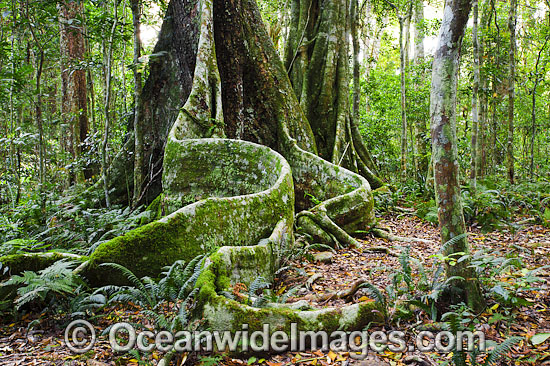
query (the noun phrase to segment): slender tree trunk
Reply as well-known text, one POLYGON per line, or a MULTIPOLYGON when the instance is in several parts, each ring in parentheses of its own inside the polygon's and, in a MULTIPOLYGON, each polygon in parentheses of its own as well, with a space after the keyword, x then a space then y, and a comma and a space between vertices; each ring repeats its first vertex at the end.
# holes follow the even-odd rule
POLYGON ((516 44, 517 0, 510 0, 510 12, 508 25, 510 33, 509 64, 509 83, 508 106, 508 124, 506 153, 507 157, 507 169, 509 182, 514 185, 514 156, 513 152, 514 144, 514 113, 515 91, 515 75, 516 69, 515 64, 516 44))
POLYGON ((40 48, 35 54, 36 71, 35 96, 35 116, 39 137, 38 149, 39 151, 39 170, 40 190, 42 207, 45 208, 45 196, 43 196, 45 185, 45 177, 46 173, 45 168, 45 158, 44 135, 42 108, 41 82, 44 62, 44 51, 40 48))
MULTIPOLYGON (((447 257, 456 253, 469 253, 468 241, 465 236, 466 231, 460 192, 458 155, 456 129, 456 104, 458 71, 460 55, 460 50, 471 6, 471 0, 448 0, 445 5, 443 19, 439 35, 439 39, 434 56, 431 93, 431 121, 432 153, 434 169, 435 189, 441 235, 444 253, 447 257)), ((464 280, 455 280, 456 287, 461 289, 460 293, 448 296, 454 296, 450 300, 456 303, 465 300, 469 306, 476 310, 483 309, 484 301, 480 286, 473 269, 469 267, 469 261, 465 260, 453 266, 447 265, 447 277, 461 276, 464 280)))
MULTIPOLYGON (((415 53, 415 63, 418 68, 420 84, 423 83, 425 76, 424 69, 422 65, 424 62, 424 32, 422 28, 424 21, 424 8, 422 0, 416 0, 414 6, 414 16, 415 14, 414 25, 415 53)), ((427 133, 426 122, 423 118, 416 118, 414 125, 417 160, 417 175, 426 179, 427 177, 428 166, 429 162, 427 153, 426 140, 427 133)))
MULTIPOLYGON (((10 140, 10 166, 14 178, 16 182, 17 192, 12 202, 12 206, 17 205, 19 200, 19 191, 20 183, 17 158, 19 147, 14 144, 14 140, 16 132, 15 124, 16 125, 15 119, 18 117, 14 114, 16 110, 14 102, 15 80, 10 80, 9 97, 9 103, 10 135, 13 137, 10 140)), ((14 0, 12 0, 11 5, 12 26, 11 33, 11 41, 10 66, 12 75, 15 75, 16 67, 15 55, 17 51, 15 42, 17 38, 16 26, 17 22, 17 14, 14 0)))
MULTIPOLYGON (((87 151, 86 144, 89 129, 87 93, 86 70, 77 65, 85 59, 85 53, 84 26, 82 22, 83 10, 83 3, 79 0, 70 1, 66 0, 58 4, 60 28, 60 47, 62 58, 62 116, 65 122, 70 128, 72 135, 69 148, 74 161, 87 151)), ((93 173, 89 167, 82 167, 84 169, 74 172, 74 176, 90 179, 93 173)))
POLYGON ((407 124, 406 101, 406 73, 405 68, 406 65, 404 39, 405 17, 401 16, 399 18, 399 37, 400 59, 400 103, 401 111, 401 180, 405 181, 407 177, 407 124))
MULTIPOLYGON (((358 127, 360 119, 361 90, 360 79, 360 61, 359 63, 360 45, 358 32, 359 24, 359 0, 351 0, 350 8, 351 20, 351 29, 353 52, 353 105, 351 125, 352 125, 352 130, 355 130, 355 135, 361 136, 358 127)), ((357 146, 356 148, 363 158, 366 165, 374 174, 378 175, 377 168, 368 148, 361 146, 357 146)))
MULTIPOLYGON (((484 37, 480 38, 480 33, 478 29, 477 35, 478 51, 481 84, 480 85, 481 90, 478 90, 479 112, 479 118, 476 156, 478 161, 476 165, 477 170, 476 174, 477 178, 482 177, 485 173, 487 162, 486 163, 487 156, 486 145, 488 134, 487 135, 488 107, 488 99, 487 95, 488 79, 485 74, 481 77, 482 68, 484 63, 486 38, 484 37)), ((481 29, 488 33, 489 29, 489 18, 483 11, 481 21, 477 21, 481 24, 481 29)), ((482 36, 485 32, 480 32, 482 36)))
POLYGON ((136 206, 141 199, 142 185, 144 180, 142 168, 143 164, 143 133, 140 122, 141 118, 140 109, 141 102, 142 80, 140 63, 141 51, 140 25, 141 23, 141 9, 142 7, 141 0, 131 0, 131 5, 133 21, 134 39, 133 71, 134 73, 134 144, 134 173, 133 177, 134 181, 134 186, 132 205, 136 206))
POLYGON ((118 23, 118 2, 115 0, 114 7, 114 19, 109 37, 107 48, 105 78, 105 103, 104 108, 105 118, 105 122, 101 153, 102 165, 102 173, 103 187, 106 205, 109 208, 111 204, 109 193, 109 172, 107 155, 111 121, 111 115, 110 111, 112 87, 111 83, 112 77, 111 73, 112 69, 113 47, 114 37, 118 23))
POLYGON ((360 115, 360 99, 361 95, 360 76, 360 67, 359 58, 360 50, 358 33, 359 19, 358 9, 359 5, 359 0, 351 0, 351 20, 352 18, 351 28, 353 51, 353 112, 352 116, 355 121, 359 121, 360 115))
POLYGON ((535 78, 532 93, 532 105, 531 116, 532 124, 531 128, 530 159, 530 176, 532 180, 534 176, 534 149, 536 133, 537 128, 536 119, 536 96, 538 85, 540 81, 539 70, 539 65, 542 53, 546 46, 550 37, 550 36, 547 36, 543 45, 539 51, 538 54, 535 66, 535 78))
POLYGON ((477 183, 477 176, 478 168, 477 170, 478 159, 477 155, 478 151, 479 111, 478 113, 478 99, 480 80, 480 61, 479 50, 478 27, 478 0, 473 0, 473 27, 472 31, 473 39, 474 76, 472 94, 472 122, 471 145, 471 161, 470 176, 472 188, 475 192, 477 183))

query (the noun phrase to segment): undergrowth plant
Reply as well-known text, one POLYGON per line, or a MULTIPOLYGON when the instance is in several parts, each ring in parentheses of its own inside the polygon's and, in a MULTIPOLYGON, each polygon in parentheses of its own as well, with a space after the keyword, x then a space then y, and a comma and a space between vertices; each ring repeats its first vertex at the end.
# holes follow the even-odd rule
MULTIPOLYGON (((499 344, 492 341, 485 341, 485 339, 483 344, 474 342, 469 349, 466 345, 455 343, 452 351, 452 358, 440 364, 443 366, 451 365, 456 366, 495 366, 500 364, 500 361, 504 359, 513 346, 524 339, 521 337, 513 336, 508 338, 499 344)), ((476 332, 476 324, 479 324, 479 319, 464 303, 454 306, 453 311, 446 313, 442 316, 443 324, 443 329, 457 335, 461 331, 465 331, 476 332)))
POLYGON ((26 271, 19 275, 15 275, 0 285, 3 288, 15 288, 17 295, 13 303, 16 309, 20 310, 23 306, 33 304, 38 306, 45 307, 49 310, 58 309, 68 309, 71 299, 75 293, 79 293, 81 288, 85 286, 84 281, 77 275, 73 271, 78 263, 73 261, 61 260, 38 272, 26 271))

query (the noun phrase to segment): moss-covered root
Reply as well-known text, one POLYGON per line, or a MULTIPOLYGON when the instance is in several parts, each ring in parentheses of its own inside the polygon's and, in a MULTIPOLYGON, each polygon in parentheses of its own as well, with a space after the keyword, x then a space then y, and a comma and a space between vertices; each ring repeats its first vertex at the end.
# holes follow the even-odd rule
POLYGON ((245 305, 221 296, 215 296, 203 307, 203 313, 209 329, 221 331, 229 330, 236 331, 243 329, 243 325, 247 325, 250 332, 263 330, 264 325, 268 323, 270 333, 277 331, 283 331, 290 335, 293 323, 299 331, 318 331, 333 332, 338 330, 345 331, 361 330, 370 323, 383 324, 383 315, 376 302, 369 302, 359 303, 339 308, 328 308, 304 311, 292 309, 288 307, 264 308, 256 308, 245 305))
MULTIPOLYGON (((335 238, 339 244, 345 247, 356 248, 360 246, 357 241, 337 225, 328 217, 326 213, 322 211, 314 213, 306 210, 299 213, 296 218, 298 226, 304 223, 302 227, 306 230, 316 227, 308 225, 307 220, 305 223, 300 219, 303 217, 307 218, 314 222, 318 228, 322 229, 331 239, 335 238)), ((318 232, 308 234, 318 234, 318 232)), ((323 244, 329 244, 328 242, 323 244)))
MULTIPOLYGON (((47 253, 32 253, 11 255, 0 257, 0 263, 5 267, 10 268, 7 274, 12 275, 20 274, 25 271, 38 271, 46 268, 56 262, 56 261, 64 259, 78 261, 84 261, 88 258, 76 254, 55 252, 49 252, 47 253)), ((0 280, 3 279, 0 275, 0 280)))
POLYGON ((264 331, 264 325, 269 325, 269 333, 284 331, 290 336, 293 327, 299 331, 322 331, 331 332, 339 330, 344 331, 360 330, 370 323, 383 323, 383 316, 378 304, 372 302, 355 304, 340 308, 329 308, 314 310, 303 310, 309 307, 304 301, 294 304, 270 304, 264 308, 255 308, 220 295, 224 291, 229 290, 231 285, 239 282, 248 285, 260 275, 270 279, 283 253, 277 252, 277 248, 285 248, 280 239, 291 233, 289 225, 283 219, 277 226, 272 236, 254 247, 223 247, 206 261, 205 266, 197 282, 199 290, 194 314, 205 321, 208 329, 220 331, 237 331, 247 328, 249 332, 264 331))

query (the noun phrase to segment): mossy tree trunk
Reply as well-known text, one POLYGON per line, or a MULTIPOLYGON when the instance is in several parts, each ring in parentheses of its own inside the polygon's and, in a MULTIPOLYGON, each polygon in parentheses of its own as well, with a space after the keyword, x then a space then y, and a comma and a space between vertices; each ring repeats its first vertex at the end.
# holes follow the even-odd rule
POLYGON ((292 0, 289 35, 285 49, 284 63, 296 95, 313 131, 319 156, 337 165, 343 166, 364 176, 374 189, 380 187, 383 183, 369 168, 369 155, 358 129, 358 121, 350 116, 349 89, 350 76, 349 67, 349 37, 351 29, 350 2, 345 0, 324 1, 320 0, 292 0))
MULTIPOLYGON (((431 117, 432 154, 435 184, 435 189, 442 243, 444 243, 444 254, 448 256, 457 253, 469 253, 468 242, 465 235, 466 231, 460 192, 458 155, 456 129, 456 105, 459 58, 460 50, 471 6, 471 0, 448 0, 445 5, 444 16, 440 30, 438 45, 435 52, 433 64, 430 113, 431 117)), ((453 266, 447 265, 447 277, 459 276, 464 279, 454 281, 459 292, 450 300, 454 302, 465 301, 472 308, 479 310, 484 307, 484 299, 475 273, 467 259, 453 266)))
MULTIPOLYGON (((306 231, 326 244, 345 245, 355 242, 341 228, 351 232, 368 229, 357 225, 361 222, 372 222, 372 215, 367 206, 372 205, 368 188, 351 198, 345 195, 363 184, 356 181, 350 185, 348 175, 314 157, 323 168, 315 174, 302 166, 313 158, 307 154, 317 154, 318 148, 314 134, 295 94, 286 70, 266 30, 254 0, 241 0, 230 2, 212 0, 212 25, 208 35, 200 35, 207 17, 201 16, 202 2, 191 0, 174 0, 170 3, 150 67, 150 75, 144 87, 140 110, 144 139, 143 169, 145 181, 143 187, 143 201, 149 201, 161 192, 164 152, 170 130, 178 118, 185 119, 178 124, 177 139, 220 137, 245 140, 265 145, 281 153, 290 163, 294 172, 297 210, 308 210, 313 208, 314 199, 331 202, 301 216, 306 231)), ((367 148, 350 137, 360 135, 357 126, 351 123, 349 113, 349 91, 346 83, 338 79, 345 93, 339 93, 339 103, 345 106, 339 129, 347 138, 348 152, 344 154, 345 147, 333 150, 338 154, 337 165, 347 157, 360 156, 367 148)), ((118 189, 118 196, 129 199, 132 184, 133 162, 132 155, 133 141, 131 137, 111 170, 111 187, 118 189)), ((347 75, 348 61, 346 47, 337 54, 327 54, 325 60, 339 55, 338 72, 347 75)), ((358 172, 371 172, 363 163, 351 167, 358 172)), ((375 177, 374 187, 380 186, 381 182, 375 177)), ((347 17, 347 8, 339 8, 347 17)), ((317 52, 329 52, 324 47, 317 52)))

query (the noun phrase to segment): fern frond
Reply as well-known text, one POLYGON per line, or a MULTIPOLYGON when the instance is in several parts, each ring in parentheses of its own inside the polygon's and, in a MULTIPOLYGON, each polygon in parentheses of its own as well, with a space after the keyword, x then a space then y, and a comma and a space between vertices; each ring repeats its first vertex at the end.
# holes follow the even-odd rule
POLYGON ((145 293, 147 292, 147 290, 145 286, 142 282, 132 271, 125 267, 117 263, 101 263, 100 266, 113 268, 114 269, 119 271, 133 286, 137 288, 141 291, 145 293))
POLYGON ((467 237, 468 235, 468 233, 464 233, 450 239, 450 240, 443 244, 439 250, 438 253, 446 253, 447 249, 449 248, 461 240, 467 237))
POLYGON ((387 301, 386 298, 379 289, 375 286, 369 283, 365 283, 360 285, 360 288, 366 288, 369 294, 378 302, 379 302, 385 309, 387 305, 387 301))
POLYGON ((489 355, 485 361, 482 366, 489 366, 496 365, 498 361, 500 361, 511 349, 514 345, 520 342, 524 338, 520 337, 515 336, 508 338, 493 349, 489 354, 489 355))

